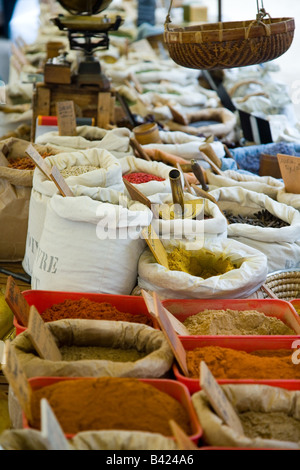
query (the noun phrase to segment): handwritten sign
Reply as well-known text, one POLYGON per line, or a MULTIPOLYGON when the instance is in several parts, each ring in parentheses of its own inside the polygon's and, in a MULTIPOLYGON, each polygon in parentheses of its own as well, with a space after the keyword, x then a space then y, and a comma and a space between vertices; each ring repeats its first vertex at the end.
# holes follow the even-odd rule
POLYGON ((3 372, 20 404, 23 410, 28 421, 30 422, 32 417, 31 408, 31 402, 32 390, 30 386, 24 371, 22 367, 15 351, 14 347, 9 340, 4 344, 6 344, 5 351, 5 358, 4 363, 2 367, 3 372))
POLYGON ((29 305, 23 296, 19 288, 15 282, 12 276, 9 276, 6 285, 5 300, 8 305, 14 314, 19 324, 25 327, 28 325, 29 315, 30 306, 29 305))
POLYGON ((244 435, 243 427, 238 416, 233 407, 227 398, 222 389, 215 379, 204 361, 201 361, 200 368, 200 385, 203 390, 206 394, 209 401, 214 410, 223 421, 240 435, 244 435))
POLYGON ((51 180, 53 181, 58 189, 62 196, 67 197, 74 197, 74 195, 70 188, 64 179, 55 164, 52 168, 50 175, 51 180))
POLYGON ((177 445, 178 449, 183 450, 199 450, 198 448, 182 429, 174 420, 169 420, 169 425, 171 429, 177 445))
POLYGON ((167 255, 166 251, 161 241, 155 231, 151 224, 149 227, 143 229, 141 233, 148 245, 157 262, 166 268, 169 269, 169 267, 167 255))
POLYGON ((28 336, 39 355, 43 359, 51 361, 61 361, 62 359, 61 354, 56 344, 53 336, 50 331, 46 326, 42 318, 35 307, 33 305, 30 309, 28 327, 28 336))
POLYGON ((60 136, 77 136, 76 121, 76 116, 74 102, 72 101, 66 101, 62 102, 57 102, 57 113, 59 133, 60 136))
MULTIPOLYGON (((172 325, 177 334, 184 336, 190 336, 189 332, 183 324, 170 312, 162 306, 172 325)), ((152 296, 148 293, 146 291, 142 290, 142 295, 146 304, 148 310, 151 315, 156 317, 154 301, 152 296)))
POLYGON ((184 375, 188 377, 189 373, 187 368, 186 357, 186 353, 180 340, 174 329, 164 308, 158 298, 157 294, 154 291, 153 295, 155 311, 160 326, 171 348, 184 375))
POLYGON ((25 152, 31 159, 44 175, 50 180, 51 180, 51 170, 37 150, 31 145, 29 145, 26 150, 25 152))
POLYGON ((46 441, 47 446, 48 450, 56 451, 61 451, 70 450, 69 444, 61 427, 48 401, 44 397, 41 401, 41 432, 43 437, 46 441))
POLYGON ((300 158, 292 156, 279 154, 278 153, 277 157, 282 177, 285 185, 285 189, 287 193, 300 194, 300 158))

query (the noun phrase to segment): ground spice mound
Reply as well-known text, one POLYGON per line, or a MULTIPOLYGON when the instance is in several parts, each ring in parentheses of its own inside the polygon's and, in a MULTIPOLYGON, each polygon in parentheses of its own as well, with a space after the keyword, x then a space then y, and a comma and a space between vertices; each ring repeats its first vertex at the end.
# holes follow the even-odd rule
POLYGON ((215 276, 219 276, 236 268, 229 259, 222 256, 218 256, 205 250, 200 250, 196 252, 191 250, 187 250, 183 248, 176 247, 171 252, 167 253, 168 258, 169 268, 172 271, 179 271, 187 273, 194 276, 206 279, 215 276))
POLYGON ((131 173, 123 176, 124 179, 133 184, 139 184, 146 183, 152 181, 165 181, 165 179, 161 177, 146 173, 141 172, 137 172, 135 173, 131 173))
POLYGON ((287 350, 263 351, 258 351, 249 353, 242 351, 216 346, 207 346, 209 347, 197 348, 186 352, 188 372, 191 378, 199 379, 200 369, 200 362, 204 360, 216 379, 300 379, 300 367, 292 362, 292 357, 293 350, 287 350))
POLYGON ((253 310, 245 311, 237 311, 228 309, 226 310, 206 310, 187 318, 183 323, 191 335, 293 335, 296 333, 276 317, 267 317, 264 313, 253 310))
POLYGON ((50 322, 63 319, 94 319, 116 321, 124 321, 144 324, 149 326, 153 326, 152 320, 145 315, 141 314, 133 315, 135 314, 121 312, 119 311, 109 303, 100 303, 92 301, 88 299, 83 298, 79 300, 67 300, 62 303, 56 304, 44 311, 41 315, 45 322, 50 322))
POLYGON ((60 349, 63 361, 95 360, 104 360, 116 362, 135 362, 145 357, 148 354, 145 352, 141 352, 136 349, 125 349, 108 347, 94 346, 89 346, 85 347, 81 346, 62 346, 60 349))
POLYGON ((31 406, 33 419, 30 424, 36 429, 40 429, 40 401, 43 397, 47 399, 63 429, 66 434, 76 434, 83 431, 92 430, 133 430, 157 433, 167 436, 173 435, 168 425, 169 420, 173 419, 182 427, 187 434, 191 436, 191 431, 188 413, 176 399, 152 386, 137 379, 104 377, 96 379, 65 380, 32 392, 31 406))
POLYGON ((282 412, 269 412, 271 413, 252 411, 242 413, 238 413, 243 427, 245 435, 250 438, 276 439, 277 440, 291 442, 300 442, 300 421, 282 412))

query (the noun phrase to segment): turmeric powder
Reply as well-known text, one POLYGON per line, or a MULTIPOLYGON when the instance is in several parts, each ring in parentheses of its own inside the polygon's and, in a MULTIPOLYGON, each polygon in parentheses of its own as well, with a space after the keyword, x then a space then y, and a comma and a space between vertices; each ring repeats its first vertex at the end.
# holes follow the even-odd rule
POLYGON ((166 436, 172 435, 168 422, 173 419, 180 425, 187 434, 191 436, 191 425, 188 413, 181 403, 170 395, 158 389, 152 385, 133 378, 121 378, 103 377, 99 378, 64 380, 33 391, 31 404, 32 420, 30 424, 33 428, 40 429, 40 402, 43 397, 47 399, 60 423, 65 434, 73 435, 83 431, 102 430, 132 430, 159 433, 166 436))
POLYGON ((169 265, 169 269, 172 271, 181 271, 190 274, 190 275, 200 277, 206 279, 213 276, 218 276, 237 268, 237 266, 231 263, 230 259, 223 256, 219 256, 207 250, 198 250, 200 251, 187 250, 183 248, 176 247, 171 252, 167 253, 169 265))
POLYGON ((244 351, 216 346, 209 346, 207 347, 198 348, 186 352, 187 362, 187 367, 191 378, 199 379, 200 369, 200 362, 204 360, 216 379, 300 379, 300 367, 292 363, 292 350, 270 350, 254 351, 250 353, 244 351))

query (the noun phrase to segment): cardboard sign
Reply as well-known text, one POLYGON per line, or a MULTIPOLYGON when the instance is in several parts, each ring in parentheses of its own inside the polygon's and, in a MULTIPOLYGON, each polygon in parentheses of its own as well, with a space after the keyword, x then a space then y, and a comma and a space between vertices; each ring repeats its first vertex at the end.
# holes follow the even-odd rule
POLYGON ((54 165, 52 168, 50 175, 51 180, 53 181, 58 189, 62 196, 67 197, 74 197, 73 193, 67 184, 56 166, 54 165))
POLYGON ((157 294, 154 291, 153 295, 155 312, 159 323, 162 330, 165 335, 168 342, 184 375, 188 378, 189 374, 187 367, 186 358, 186 353, 181 342, 176 333, 170 321, 168 316, 165 312, 165 310, 158 298, 157 294))
POLYGON ((285 189, 287 193, 300 194, 300 158, 298 157, 280 154, 278 154, 277 157, 280 168, 281 174, 285 185, 285 189))
POLYGON ((70 450, 69 444, 61 427, 50 405, 44 397, 41 401, 41 432, 43 437, 46 441, 47 446, 48 450, 56 451, 61 451, 70 450))
POLYGON ((166 251, 163 245, 151 224, 149 227, 143 229, 141 233, 148 245, 157 262, 166 268, 169 269, 169 267, 167 255, 166 251))
POLYGON ((149 208, 151 209, 152 204, 150 200, 140 192, 137 188, 124 178, 123 177, 123 181, 130 196, 132 200, 134 200, 140 202, 145 205, 149 208))
POLYGON ((42 157, 36 150, 32 145, 29 145, 26 150, 25 152, 32 160, 35 164, 46 177, 50 180, 51 180, 51 170, 42 157))
POLYGON ((169 423, 171 429, 177 445, 178 449, 183 450, 199 450, 198 448, 193 442, 186 434, 183 430, 174 420, 170 420, 169 423))
POLYGON ((77 136, 76 121, 76 116, 74 102, 72 101, 66 101, 62 102, 57 102, 57 113, 59 133, 60 136, 77 136))
MULTIPOLYGON (((172 325, 172 326, 177 333, 178 334, 184 336, 190 336, 189 332, 183 324, 170 312, 162 306, 172 325)), ((146 291, 142 290, 142 295, 146 304, 149 313, 157 319, 156 314, 154 302, 153 297, 148 293, 146 291)))
POLYGON ((214 410, 221 419, 229 426, 233 429, 240 435, 244 435, 243 427, 237 414, 221 388, 217 382, 204 361, 201 361, 200 368, 200 386, 204 391, 210 403, 214 410))
POLYGON ((25 414, 28 421, 31 421, 31 400, 32 390, 30 386, 24 371, 21 366, 18 358, 15 351, 14 347, 9 340, 4 344, 6 344, 5 351, 5 356, 4 364, 2 368, 3 372, 9 383, 9 384, 17 398, 25 414))
POLYGON ((29 305, 23 296, 19 288, 15 282, 12 276, 9 276, 7 282, 5 294, 5 300, 8 305, 14 314, 19 324, 25 327, 28 325, 30 307, 29 305))
POLYGON ((53 336, 50 331, 46 326, 42 318, 35 307, 33 305, 30 309, 28 327, 28 331, 27 329, 28 336, 39 355, 43 359, 51 361, 61 361, 62 359, 61 354, 56 344, 53 336))

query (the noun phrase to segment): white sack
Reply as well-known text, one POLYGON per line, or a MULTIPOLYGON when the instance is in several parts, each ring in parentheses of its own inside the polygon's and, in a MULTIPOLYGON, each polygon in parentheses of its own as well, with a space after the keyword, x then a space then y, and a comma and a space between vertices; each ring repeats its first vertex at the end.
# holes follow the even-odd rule
POLYGON ((281 203, 286 204, 298 210, 300 210, 300 194, 287 193, 285 189, 285 187, 281 188, 283 189, 280 189, 277 195, 277 201, 281 203))

